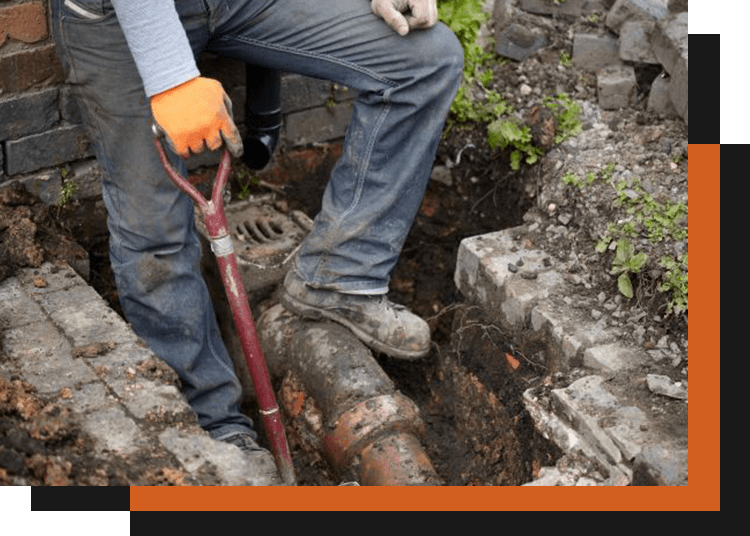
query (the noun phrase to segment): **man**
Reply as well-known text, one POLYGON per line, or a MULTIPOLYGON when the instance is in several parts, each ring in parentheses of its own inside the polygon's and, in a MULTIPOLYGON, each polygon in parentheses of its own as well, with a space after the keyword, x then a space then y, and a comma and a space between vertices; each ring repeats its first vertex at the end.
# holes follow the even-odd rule
POLYGON ((200 76, 195 60, 204 50, 273 69, 331 80, 360 91, 342 153, 325 191, 322 208, 285 281, 284 305, 294 312, 310 317, 325 317, 343 323, 371 347, 398 358, 416 359, 429 352, 430 334, 426 322, 385 298, 389 277, 420 204, 446 116, 463 70, 463 52, 453 33, 438 21, 435 0, 339 0, 53 0, 53 33, 68 80, 77 97, 103 171, 103 196, 108 212, 110 255, 123 310, 136 332, 177 372, 201 426, 216 439, 235 443, 249 453, 258 450, 251 420, 239 411, 241 388, 219 333, 210 299, 199 269, 200 247, 191 201, 168 180, 153 146, 152 123, 166 135, 173 165, 185 175, 185 156, 225 145, 237 157, 243 147, 221 83, 200 76))

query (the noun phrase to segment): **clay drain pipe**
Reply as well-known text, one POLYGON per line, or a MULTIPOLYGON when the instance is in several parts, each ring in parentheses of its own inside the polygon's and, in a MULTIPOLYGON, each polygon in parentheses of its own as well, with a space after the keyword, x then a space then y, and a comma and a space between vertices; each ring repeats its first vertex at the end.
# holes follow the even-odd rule
POLYGON ((173 168, 166 155, 157 131, 157 135, 155 143, 159 157, 167 173, 176 186, 189 195, 203 216, 207 233, 211 243, 211 248, 215 255, 245 357, 258 400, 261 415, 269 441, 281 478, 285 484, 293 485, 296 480, 284 428, 271 384, 262 349, 259 343, 247 297, 234 253, 223 205, 223 191, 228 178, 230 167, 230 153, 225 149, 214 183, 211 199, 207 200, 196 188, 173 168))
POLYGON ((279 304, 266 311, 258 321, 258 331, 272 375, 283 378, 280 397, 280 403, 303 439, 321 452, 342 479, 356 480, 362 485, 437 485, 441 483, 420 441, 426 429, 415 404, 396 390, 392 381, 384 372, 367 348, 346 329, 334 323, 305 321, 289 313, 279 304))

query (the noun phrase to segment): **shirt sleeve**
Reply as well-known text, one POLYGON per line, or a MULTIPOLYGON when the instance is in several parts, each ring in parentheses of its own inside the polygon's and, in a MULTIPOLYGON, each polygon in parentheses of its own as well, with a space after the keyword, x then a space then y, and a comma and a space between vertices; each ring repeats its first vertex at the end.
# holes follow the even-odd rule
POLYGON ((194 56, 184 29, 179 19, 173 0, 112 0, 120 24, 144 85, 146 95, 150 97, 179 85, 200 75, 194 56))

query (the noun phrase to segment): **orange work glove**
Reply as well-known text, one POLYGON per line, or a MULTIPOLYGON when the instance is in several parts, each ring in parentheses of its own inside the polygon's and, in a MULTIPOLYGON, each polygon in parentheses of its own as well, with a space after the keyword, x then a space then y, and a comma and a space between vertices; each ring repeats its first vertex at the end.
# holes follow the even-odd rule
POLYGON ((198 77, 180 85, 150 97, 151 109, 157 131, 165 135, 169 146, 174 152, 183 158, 190 157, 190 152, 199 153, 205 149, 216 150, 224 143, 234 157, 239 157, 243 153, 242 142, 238 129, 232 120, 231 103, 220 82, 208 78, 198 77))

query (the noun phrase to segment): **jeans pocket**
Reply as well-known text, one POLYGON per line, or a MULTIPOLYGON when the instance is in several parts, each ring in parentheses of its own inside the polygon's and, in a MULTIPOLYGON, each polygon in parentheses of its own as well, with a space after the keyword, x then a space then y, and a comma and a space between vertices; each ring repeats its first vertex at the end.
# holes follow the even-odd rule
POLYGON ((63 8, 65 15, 72 19, 95 21, 102 19, 114 10, 111 4, 110 0, 62 0, 63 8))

